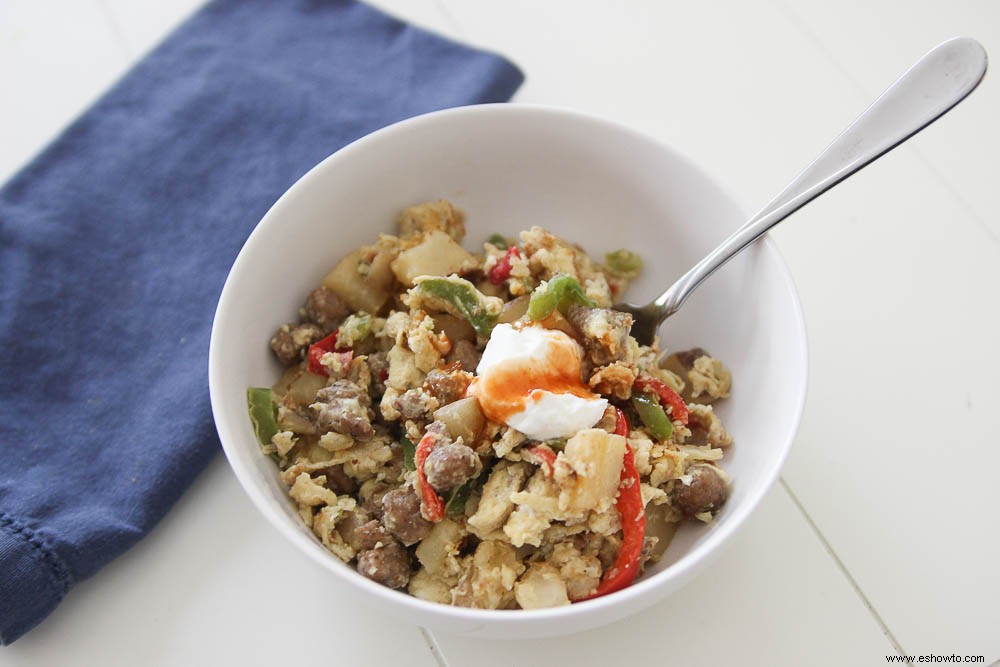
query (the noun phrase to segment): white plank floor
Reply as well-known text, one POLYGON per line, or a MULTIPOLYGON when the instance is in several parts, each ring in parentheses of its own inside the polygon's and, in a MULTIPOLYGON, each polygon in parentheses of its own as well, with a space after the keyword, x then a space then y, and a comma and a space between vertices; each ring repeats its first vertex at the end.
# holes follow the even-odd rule
MULTIPOLYGON (((1000 661, 1000 540, 995 513, 1000 504, 1000 387, 1000 358, 992 341, 1000 340, 1000 199, 994 155, 1000 154, 1000 89, 993 71, 972 97, 926 133, 799 213, 774 234, 798 283, 809 327, 811 378, 805 420, 781 481, 727 552, 690 586, 644 615, 582 636, 518 643, 474 641, 408 627, 342 599, 309 594, 313 571, 253 510, 220 457, 148 539, 73 592, 49 620, 10 647, 0 649, 0 663, 12 665, 267 664, 300 660, 363 664, 468 665, 599 665, 643 659, 682 665, 876 665, 897 654, 982 656, 986 665, 1000 661)), ((599 0, 377 0, 376 5, 437 32, 507 54, 529 77, 516 99, 598 112, 661 138, 692 157, 731 190, 748 210, 763 203, 911 62, 938 42, 960 33, 979 39, 994 56, 1000 53, 1000 5, 995 0, 846 2, 603 2, 599 0)), ((198 0, 4 0, 0 5, 0 178, 4 180, 197 6, 198 0)))

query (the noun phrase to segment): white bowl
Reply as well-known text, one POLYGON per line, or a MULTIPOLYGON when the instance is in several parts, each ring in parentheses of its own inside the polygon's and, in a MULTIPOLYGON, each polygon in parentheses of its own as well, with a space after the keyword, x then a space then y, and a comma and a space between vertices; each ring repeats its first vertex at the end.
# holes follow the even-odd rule
POLYGON ((316 584, 349 592, 330 604, 370 604, 418 625, 469 635, 500 638, 527 638, 575 632, 606 624, 646 608, 684 585, 716 555, 748 517, 777 477, 797 429, 806 391, 807 358, 804 322, 792 280, 774 245, 767 239, 744 252, 706 282, 661 331, 665 346, 675 350, 700 345, 725 362, 734 375, 733 396, 716 406, 735 442, 722 464, 733 480, 731 497, 712 525, 686 523, 660 562, 625 591, 558 609, 505 611, 473 610, 426 602, 368 580, 326 551, 300 520, 272 460, 261 454, 246 412, 246 387, 271 385, 282 372, 267 345, 276 326, 294 319, 305 296, 345 253, 392 229, 396 213, 405 206, 436 198, 448 198, 467 212, 468 248, 497 232, 509 234, 536 224, 583 245, 594 257, 623 246, 641 253, 646 269, 625 296, 636 303, 653 298, 745 219, 732 199, 688 160, 657 141, 616 124, 575 112, 527 105, 505 104, 453 109, 417 117, 380 130, 340 150, 310 171, 283 195, 253 231, 231 269, 217 308, 211 342, 209 369, 212 407, 225 454, 244 489, 266 518, 305 555, 302 567, 317 565, 316 584))

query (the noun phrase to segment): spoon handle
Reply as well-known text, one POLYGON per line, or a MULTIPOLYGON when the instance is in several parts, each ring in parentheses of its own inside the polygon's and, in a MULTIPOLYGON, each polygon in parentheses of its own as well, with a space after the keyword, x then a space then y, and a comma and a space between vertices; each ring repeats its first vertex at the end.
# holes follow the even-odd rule
POLYGON ((934 48, 904 73, 779 194, 714 250, 680 278, 654 302, 662 319, 674 313, 699 284, 734 256, 796 210, 922 130, 948 111, 975 89, 984 75, 987 67, 987 55, 979 43, 969 38, 953 38, 934 48))

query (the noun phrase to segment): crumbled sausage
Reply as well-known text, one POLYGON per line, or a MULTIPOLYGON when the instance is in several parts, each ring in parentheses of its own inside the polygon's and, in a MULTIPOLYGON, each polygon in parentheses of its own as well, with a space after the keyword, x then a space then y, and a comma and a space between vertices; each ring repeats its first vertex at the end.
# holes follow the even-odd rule
POLYGON ((347 380, 339 380, 317 392, 316 402, 309 406, 316 411, 317 424, 322 431, 334 431, 358 438, 369 438, 375 433, 371 423, 372 414, 369 408, 371 399, 367 392, 356 384, 347 380))
POLYGON ((621 362, 614 362, 608 365, 596 368, 591 375, 588 384, 594 391, 606 395, 611 395, 623 400, 628 399, 631 395, 632 387, 637 376, 637 367, 621 362))
POLYGON ((663 359, 659 365, 681 378, 685 384, 681 393, 685 401, 709 404, 718 399, 729 395, 732 379, 731 374, 720 361, 701 348, 691 348, 693 349, 676 352, 663 359))
POLYGON ((615 534, 610 536, 606 536, 598 551, 597 556, 601 563, 603 571, 608 571, 614 564, 621 547, 621 538, 615 534))
POLYGON ((425 430, 425 435, 430 434, 436 436, 438 444, 449 444, 451 441, 451 434, 447 426, 443 421, 437 420, 428 424, 425 430))
POLYGON ((394 540, 378 520, 372 519, 357 526, 354 531, 354 540, 356 544, 356 548, 361 551, 370 550, 375 548, 380 545, 386 545, 392 543, 394 540))
POLYGON ((377 351, 369 354, 367 360, 373 383, 373 395, 380 396, 385 392, 385 382, 388 378, 389 374, 389 366, 388 353, 384 351, 377 351))
POLYGON ((391 458, 385 464, 383 469, 386 475, 385 479, 398 479, 403 475, 404 459, 404 451, 402 445, 398 442, 393 441, 388 444, 391 454, 391 458))
POLYGON ((388 544, 361 552, 357 558, 357 566, 358 572, 367 577, 390 588, 396 589, 404 587, 409 581, 411 566, 409 553, 397 541, 393 541, 388 544))
POLYGON ((299 325, 287 323, 279 327, 270 341, 271 348, 281 363, 286 366, 290 366, 302 360, 309 346, 323 337, 323 330, 315 323, 307 323, 299 325))
POLYGON ((627 352, 627 343, 633 319, 630 314, 604 308, 589 308, 581 306, 572 306, 567 313, 567 318, 581 334, 583 345, 591 361, 597 365, 603 365, 622 360, 627 352))
POLYGON ((355 552, 362 550, 362 544, 357 533, 358 528, 371 520, 369 513, 360 507, 356 507, 354 511, 348 512, 337 520, 336 525, 336 530, 350 547, 355 552))
POLYGON ((439 406, 439 402, 433 396, 419 388, 407 390, 393 401, 393 407, 406 419, 415 420, 427 418, 429 414, 439 406))
POLYGON ((708 352, 698 346, 690 349, 673 353, 668 358, 668 364, 670 359, 676 361, 680 368, 686 371, 690 371, 693 367, 696 360, 703 356, 710 356, 708 352))
POLYGON ((482 465, 478 455, 470 448, 462 444, 452 443, 436 447, 429 455, 424 464, 424 472, 430 485, 439 491, 450 489, 460 485, 481 471, 482 465))
POLYGON ((286 395, 278 409, 277 424, 279 429, 283 431, 289 431, 298 434, 302 434, 313 435, 317 433, 313 417, 306 409, 302 408, 297 404, 292 396, 286 395))
POLYGON ((384 495, 395 486, 384 480, 373 478, 363 483, 358 493, 359 500, 361 501, 360 507, 365 511, 375 517, 381 517, 383 513, 381 501, 384 495))
POLYGON ((462 366, 458 362, 440 369, 434 369, 427 373, 424 386, 443 406, 464 397, 473 376, 467 371, 471 369, 462 370, 462 366))
POLYGON ((726 447, 732 444, 732 437, 724 428, 721 421, 710 405, 691 404, 689 410, 689 421, 688 425, 691 435, 686 439, 685 444, 698 445, 708 445, 714 447, 726 447))
POLYGON ((358 488, 356 481, 350 477, 344 472, 343 465, 339 464, 316 471, 316 474, 326 476, 326 481, 325 486, 339 495, 349 494, 353 494, 358 488))
POLYGON ((657 551, 657 546, 659 542, 659 537, 646 535, 644 536, 640 555, 640 566, 644 567, 646 563, 656 563, 659 559, 659 555, 657 551))
POLYGON ((445 361, 450 364, 456 362, 461 362, 461 369, 470 372, 474 372, 478 366, 481 354, 472 342, 465 340, 459 340, 453 345, 452 349, 445 358, 445 361))
POLYGON ((303 313, 308 320, 317 324, 325 331, 331 331, 339 326, 341 322, 350 312, 348 307, 334 292, 325 287, 320 287, 309 294, 303 308, 303 313))
POLYGON ((728 497, 729 490, 727 483, 713 465, 699 464, 691 467, 687 472, 691 477, 691 483, 687 485, 680 481, 675 484, 672 494, 673 505, 689 518, 702 513, 715 511, 721 508, 728 497))
POLYGON ((384 512, 382 519, 386 529, 407 546, 414 544, 425 538, 433 525, 420 515, 420 500, 414 491, 409 487, 401 487, 388 492, 382 498, 382 505, 384 512))

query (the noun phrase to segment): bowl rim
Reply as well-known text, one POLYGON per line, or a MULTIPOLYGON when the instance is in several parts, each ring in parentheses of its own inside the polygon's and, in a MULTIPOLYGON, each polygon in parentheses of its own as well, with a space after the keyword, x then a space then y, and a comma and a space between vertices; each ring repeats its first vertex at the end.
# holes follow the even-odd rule
POLYGON ((522 103, 497 103, 455 107, 426 113, 393 123, 355 140, 329 155, 294 182, 273 204, 250 233, 228 273, 214 316, 209 348, 209 388, 213 417, 225 455, 246 495, 271 524, 309 558, 347 584, 412 613, 462 622, 511 626, 597 615, 614 607, 632 606, 635 610, 659 600, 656 592, 672 581, 686 583, 711 556, 717 554, 743 526, 778 479, 800 425, 808 387, 808 341, 803 311, 791 272, 775 243, 767 235, 760 240, 761 251, 775 264, 782 289, 790 300, 796 332, 794 349, 787 350, 801 366, 800 390, 778 454, 764 469, 762 482, 712 534, 662 571, 648 575, 616 593, 560 607, 529 610, 490 610, 465 608, 419 599, 405 592, 390 589, 348 569, 333 555, 315 548, 315 542, 268 503, 266 496, 253 483, 250 472, 237 457, 239 436, 218 416, 222 413, 224 374, 219 361, 220 333, 236 293, 234 276, 238 276, 250 252, 260 241, 262 229, 283 216, 283 210, 311 183, 374 142, 380 142, 428 124, 445 122, 456 117, 475 115, 488 116, 523 115, 547 116, 598 127, 601 131, 622 134, 652 145, 679 161, 686 169, 713 187, 738 210, 744 211, 732 193, 685 154, 660 140, 622 123, 592 113, 550 105, 522 103))

